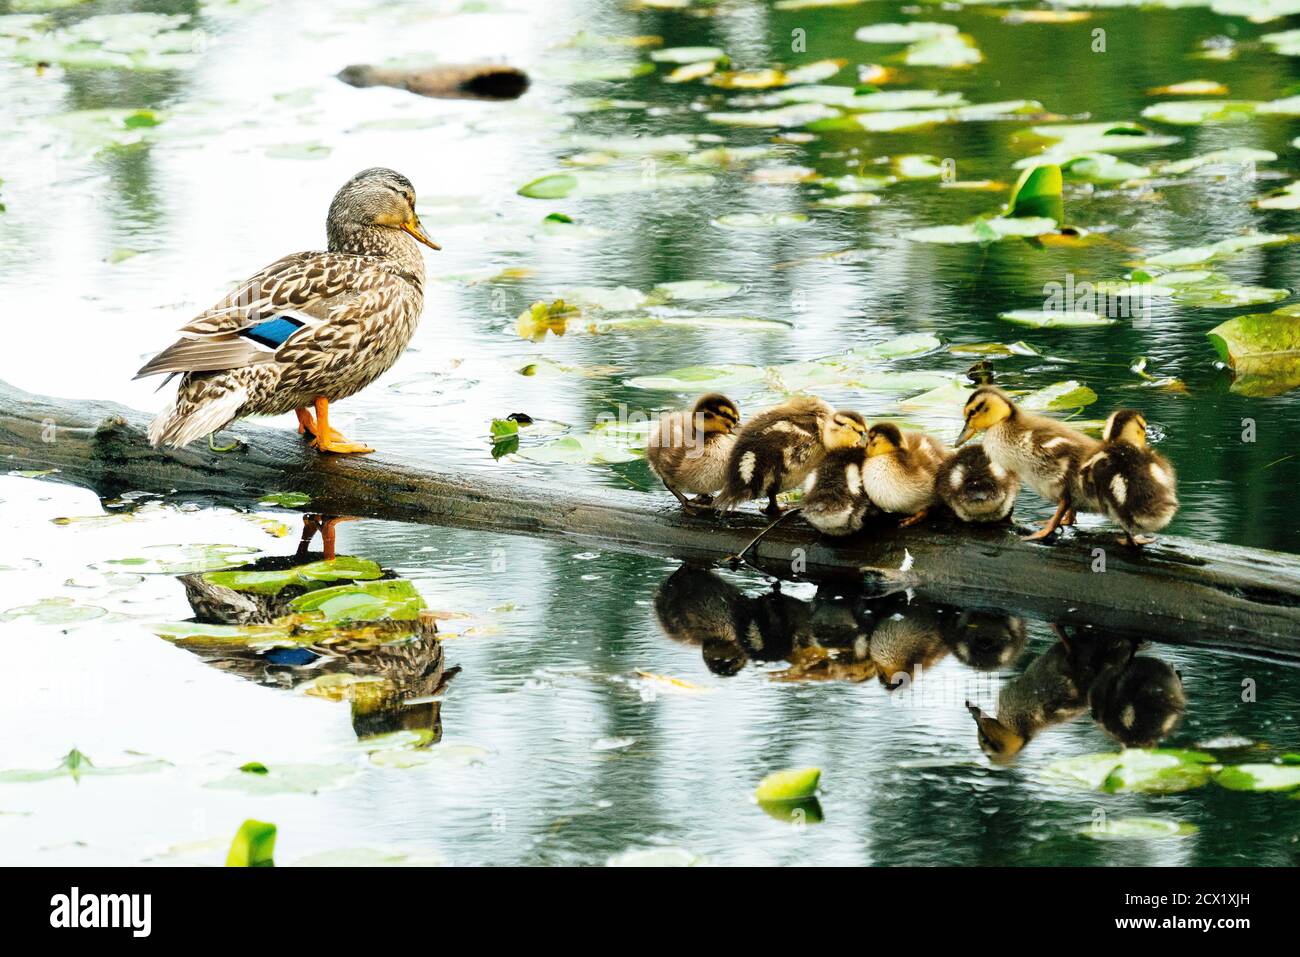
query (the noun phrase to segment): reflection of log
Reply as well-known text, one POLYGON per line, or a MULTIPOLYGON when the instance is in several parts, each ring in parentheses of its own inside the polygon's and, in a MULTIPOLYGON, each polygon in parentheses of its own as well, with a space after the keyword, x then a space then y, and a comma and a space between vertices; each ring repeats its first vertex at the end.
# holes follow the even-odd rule
MULTIPOLYGON (((153 451, 143 438, 147 415, 110 403, 73 401, 34 396, 0 383, 0 454, 13 470, 60 469, 57 478, 113 495, 133 489, 172 493, 179 498, 250 504, 269 491, 296 491, 311 495, 313 511, 573 539, 679 557, 719 560, 741 548, 765 522, 753 512, 723 518, 687 516, 664 499, 630 491, 579 488, 484 470, 471 476, 437 473, 385 457, 322 457, 306 449, 295 433, 244 424, 236 432, 250 447, 237 453, 213 454, 202 442, 181 451, 153 451)), ((830 543, 796 520, 780 525, 750 552, 765 570, 789 576, 793 564, 802 564, 810 576, 867 572, 959 604, 988 605, 1061 621, 1081 620, 1224 649, 1300 657, 1300 557, 1171 537, 1135 556, 1116 544, 1114 532, 1075 533, 1055 547, 1019 543, 1007 527, 955 527, 939 522, 911 529, 868 532, 845 543, 830 543), (1105 549, 1105 572, 1097 571, 1097 548, 1105 549), (906 550, 914 560, 909 572, 901 573, 906 550)))
POLYGON ((529 87, 529 78, 522 70, 501 64, 481 63, 465 65, 441 65, 418 69, 405 69, 359 64, 348 66, 337 75, 344 82, 357 87, 388 86, 406 90, 424 96, 442 98, 503 100, 519 98, 529 87))

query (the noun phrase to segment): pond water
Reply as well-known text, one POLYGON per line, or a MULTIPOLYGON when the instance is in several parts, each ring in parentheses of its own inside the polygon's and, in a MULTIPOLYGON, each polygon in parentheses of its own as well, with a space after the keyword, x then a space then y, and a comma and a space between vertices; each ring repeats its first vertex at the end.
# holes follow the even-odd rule
MULTIPOLYGON (((411 349, 381 382, 338 408, 341 431, 412 462, 650 490, 646 466, 618 435, 589 433, 601 416, 671 407, 687 395, 636 379, 691 368, 687 390, 722 385, 747 411, 803 385, 838 403, 955 435, 965 372, 982 360, 1008 388, 1067 392, 1059 410, 1088 423, 1122 403, 1144 409, 1181 477, 1176 534, 1296 552, 1297 390, 1286 366, 1253 385, 1224 370, 1206 332, 1233 316, 1285 307, 1300 284, 1295 247, 1280 243, 1213 259, 1209 285, 1102 328, 1032 329, 998 314, 1042 307, 1047 289, 1118 279, 1159 253, 1296 227, 1296 211, 1252 206, 1293 180, 1300 123, 1288 110, 1299 62, 1260 37, 1287 28, 1208 10, 1106 10, 1023 23, 1003 10, 878 2, 804 10, 738 0, 674 11, 621 3, 83 3, 34 14, 36 2, 0 3, 0 294, 9 346, 0 353, 0 378, 31 391, 157 407, 164 401, 133 370, 233 282, 284 252, 319 246, 329 196, 356 169, 391 165, 415 181, 422 219, 445 251, 429 254, 428 307, 411 349), (1017 174, 1014 164, 1048 145, 1030 127, 1091 121, 1142 125, 1159 139, 1109 155, 1147 169, 1124 184, 1068 178, 1065 216, 1087 239, 955 245, 910 241, 907 232, 995 215, 1017 174), (733 125, 726 116, 840 94, 664 82, 677 63, 650 60, 655 51, 704 46, 723 49, 736 70, 847 60, 823 85, 930 91, 899 110, 1004 102, 995 121, 871 110, 873 130, 733 125), (390 88, 351 89, 333 76, 351 62, 505 59, 533 75, 531 91, 513 103, 427 100, 390 88), (1208 98, 1148 91, 1196 79, 1224 85, 1211 99, 1280 104, 1229 109, 1234 120, 1175 124, 1141 114, 1155 103, 1208 98), (855 40, 858 27, 918 20, 956 24, 983 58, 965 68, 902 61, 971 55, 943 31, 923 48, 855 40), (533 301, 578 303, 562 335, 521 336, 517 318, 533 301), (516 411, 533 417, 515 452, 493 458, 489 423, 516 411), (871 360, 808 361, 920 333, 939 341, 871 360), (1159 165, 1229 149, 1228 159, 1184 173, 1159 165), (188 17, 170 23, 91 19, 135 11, 188 17), (1004 358, 969 347, 1024 342, 1004 358), (1226 294, 1258 304, 1217 309, 1226 294), (821 204, 867 194, 872 205, 821 204)), ((374 562, 440 612, 441 644, 412 639, 402 656, 172 643, 177 622, 234 614, 179 576, 295 552, 301 518, 272 508, 252 515, 151 500, 101 504, 92 493, 11 475, 1 480, 0 637, 13 677, 0 711, 0 859, 23 863, 219 863, 238 823, 252 816, 280 826, 277 859, 590 864, 646 848, 713 863, 1296 863, 1296 806, 1287 794, 1238 792, 1180 765, 1185 791, 1100 790, 1143 775, 1087 759, 1117 749, 1126 703, 1157 724, 1162 748, 1202 747, 1222 764, 1262 763, 1298 750, 1294 667, 1153 644, 1129 662, 1130 635, 1058 635, 1049 622, 792 585, 567 544, 366 521, 338 526, 338 553, 374 562), (967 698, 991 714, 1034 706, 1044 672, 1043 706, 1058 711, 1005 766, 983 757, 967 698), (765 773, 806 764, 823 768, 820 804, 793 824, 750 799, 765 773), (30 780, 73 749, 114 773, 30 780), (1093 720, 1086 693, 1102 675, 1123 691, 1093 720), (921 682, 892 692, 881 680, 920 663, 921 682), (1112 671, 1077 646, 1119 654, 1112 671), (460 672, 431 688, 433 664, 460 672)), ((1133 145, 1124 131, 1070 146, 1090 155, 1133 145)), ((1050 511, 1026 494, 1022 518, 1050 511)))

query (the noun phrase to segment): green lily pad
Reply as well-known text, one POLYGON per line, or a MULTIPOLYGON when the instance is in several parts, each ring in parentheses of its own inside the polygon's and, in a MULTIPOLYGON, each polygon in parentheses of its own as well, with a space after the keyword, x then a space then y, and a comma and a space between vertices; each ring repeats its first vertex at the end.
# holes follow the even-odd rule
POLYGON ((1267 150, 1245 147, 1234 147, 1211 151, 1183 160, 1164 163, 1157 168, 1161 175, 1179 175, 1207 168, 1226 167, 1248 167, 1277 160, 1277 154, 1267 150))
POLYGON ((1007 208, 1007 215, 1013 217, 1037 217, 1050 219, 1058 223, 1064 222, 1063 196, 1063 178, 1061 168, 1053 163, 1025 169, 1012 189, 1007 208))
POLYGON ((293 599, 288 605, 292 610, 304 615, 317 616, 331 623, 354 621, 400 620, 416 620, 425 604, 412 582, 406 579, 382 579, 377 581, 357 582, 318 589, 293 599))
POLYGON ((1145 265, 1178 269, 1199 265, 1234 256, 1249 250, 1294 242, 1296 237, 1288 234, 1270 234, 1252 233, 1201 246, 1181 248, 1169 252, 1146 257, 1142 261, 1145 265))
POLYGON ((776 771, 766 776, 755 789, 754 796, 761 803, 791 802, 805 800, 815 795, 821 777, 821 769, 815 767, 776 771))
POLYGON ((1100 841, 1134 841, 1157 840, 1186 837, 1198 833, 1195 825, 1163 818, 1149 817, 1133 817, 1131 818, 1108 818, 1101 824, 1091 826, 1080 831, 1081 835, 1100 841))
POLYGON ((809 218, 806 214, 785 211, 773 213, 739 213, 722 215, 712 220, 713 225, 730 230, 746 230, 779 229, 803 226, 809 222, 809 218))
POLYGON ((1053 762, 1044 773, 1049 782, 1112 793, 1176 793, 1200 787, 1210 779, 1214 758, 1208 754, 1193 751, 1154 749, 1130 749, 1118 754, 1097 754, 1074 757, 1053 762))
POLYGON ((987 219, 976 219, 968 224, 922 228, 905 233, 904 237, 912 241, 947 245, 956 244, 1000 242, 1007 239, 1032 237, 1056 232, 1057 222, 1053 219, 1033 217, 1022 218, 1008 217, 995 217, 987 219))
POLYGON ((1105 327, 1114 324, 1119 320, 1102 316, 1095 312, 1083 310, 1022 309, 999 313, 999 318, 1018 325, 1035 328, 1054 329, 1071 329, 1105 327))
POLYGON ((766 373, 759 367, 740 365, 719 365, 715 366, 693 366, 653 375, 635 377, 625 383, 632 388, 679 392, 695 392, 704 389, 721 391, 761 381, 766 373))
POLYGON ((311 503, 311 496, 300 492, 276 492, 265 495, 259 500, 259 504, 272 505, 293 509, 301 509, 311 503))
POLYGON ((702 857, 682 848, 672 847, 627 851, 609 858, 606 866, 615 867, 689 867, 702 865, 705 861, 702 857))
POLYGON ((622 172, 591 170, 581 170, 572 172, 549 174, 531 181, 520 188, 518 194, 529 198, 556 199, 571 196, 595 196, 663 190, 706 188, 714 183, 714 176, 703 173, 657 171, 652 175, 635 172, 622 172))
POLYGON ((1023 408, 1033 411, 1070 411, 1094 404, 1098 399, 1097 394, 1090 388, 1074 380, 1065 380, 1037 390, 1021 397, 1019 403, 1023 408))
POLYGON ((1208 123, 1244 122, 1254 116, 1261 105, 1255 101, 1205 100, 1180 100, 1152 104, 1142 111, 1143 117, 1174 125, 1197 125, 1208 123))
POLYGON ((1281 189, 1261 198, 1255 202, 1256 208, 1279 210, 1293 210, 1300 209, 1300 180, 1289 184, 1281 189))
POLYGON ((107 767, 96 766, 85 754, 74 748, 67 753, 56 767, 48 769, 17 769, 0 771, 0 783, 32 783, 70 776, 75 782, 87 776, 114 776, 150 773, 172 767, 172 763, 162 760, 141 761, 132 764, 107 767))
POLYGON ((1099 183, 1119 182, 1143 179, 1151 176, 1151 167, 1126 162, 1111 154, 1094 152, 1078 154, 1068 158, 1059 164, 1064 174, 1070 179, 1099 183))
POLYGON ((1215 775, 1215 781, 1226 788, 1241 791, 1285 791, 1300 787, 1300 765, 1290 764, 1260 764, 1237 765, 1225 767, 1215 775))
POLYGON ((786 801, 757 801, 758 805, 768 816, 785 823, 800 825, 823 823, 824 815, 820 801, 815 797, 786 801))
POLYGON ((694 47, 677 47, 660 49, 650 53, 651 61, 678 64, 689 64, 702 61, 722 60, 726 55, 722 49, 715 47, 698 46, 694 47))
POLYGON ((932 352, 941 346, 941 341, 931 333, 906 333, 883 342, 854 349, 850 354, 856 358, 872 360, 877 359, 892 360, 917 357, 932 352))
POLYGON ((733 296, 742 290, 740 283, 717 280, 686 280, 659 284, 652 291, 652 295, 674 301, 691 301, 724 299, 733 296))
POLYGON ((287 587, 313 588, 324 582, 371 580, 383 578, 383 571, 374 561, 350 556, 341 556, 331 560, 315 562, 280 570, 256 571, 229 570, 204 573, 203 579, 210 584, 246 593, 262 595, 278 595, 287 587))
POLYGON ((92 570, 107 572, 128 572, 140 574, 159 574, 172 576, 228 568, 245 564, 254 558, 260 550, 252 547, 223 544, 179 544, 142 547, 140 556, 108 560, 90 565, 92 570))
POLYGON ((251 772, 240 770, 228 777, 209 782, 203 786, 215 789, 240 791, 251 795, 310 794, 341 787, 357 775, 357 769, 347 765, 302 764, 281 764, 266 766, 264 771, 251 772))
POLYGON ((1280 394, 1300 385, 1300 313, 1290 307, 1271 313, 1239 316, 1225 322, 1206 333, 1218 354, 1234 371, 1233 392, 1254 396, 1267 396, 1280 394))
POLYGON ((635 461, 644 457, 644 450, 630 447, 609 436, 592 432, 584 435, 573 435, 565 436, 542 445, 521 450, 520 456, 534 462, 554 464, 606 465, 635 461))
POLYGON ((277 829, 274 824, 248 819, 241 825, 232 842, 227 856, 225 867, 272 867, 277 829))
POLYGON ((23 618, 32 620, 40 624, 62 626, 98 619, 106 615, 108 611, 101 607, 81 604, 70 598, 64 597, 50 597, 32 604, 10 608, 0 614, 0 622, 9 622, 23 618))
POLYGON ((595 333, 630 332, 661 328, 675 328, 744 331, 788 331, 791 327, 789 323, 777 320, 756 317, 690 314, 665 314, 647 313, 595 320, 588 328, 595 333))
POLYGON ((754 128, 787 128, 804 126, 814 122, 840 116, 839 111, 823 104, 815 103, 794 103, 780 108, 731 112, 719 111, 705 114, 705 118, 708 122, 720 125, 754 128))

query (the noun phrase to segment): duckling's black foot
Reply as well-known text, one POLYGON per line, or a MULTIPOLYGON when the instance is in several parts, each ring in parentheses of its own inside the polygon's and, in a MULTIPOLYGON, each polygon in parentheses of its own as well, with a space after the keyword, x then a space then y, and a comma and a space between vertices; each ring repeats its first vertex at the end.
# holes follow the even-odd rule
POLYGON ((779 516, 783 513, 783 509, 777 501, 775 497, 771 497, 768 505, 762 509, 763 514, 773 517, 779 516))

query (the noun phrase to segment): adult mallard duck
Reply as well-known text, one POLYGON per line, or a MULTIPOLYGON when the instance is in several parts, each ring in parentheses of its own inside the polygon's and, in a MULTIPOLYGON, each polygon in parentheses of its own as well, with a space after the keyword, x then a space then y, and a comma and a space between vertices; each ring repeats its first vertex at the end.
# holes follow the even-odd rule
POLYGON ((295 253, 272 263, 180 330, 182 338, 150 360, 135 378, 162 373, 182 376, 174 404, 153 421, 148 432, 151 445, 183 446, 223 428, 242 416, 297 413, 300 433, 310 433, 312 446, 325 453, 363 453, 373 451, 364 444, 346 441, 328 422, 329 403, 355 394, 391 368, 412 336, 423 307, 424 260, 416 242, 438 249, 416 216, 414 188, 407 178, 389 169, 371 168, 356 174, 334 196, 327 218, 328 251, 295 253))
POLYGON ((1058 504, 1055 513, 1039 531, 1027 536, 1024 540, 1041 540, 1053 534, 1059 526, 1074 524, 1076 509, 1099 513, 1100 505, 1081 479, 1081 465, 1100 449, 1099 442, 1059 421, 1020 409, 1007 393, 994 386, 981 386, 971 393, 964 407, 964 427, 956 443, 959 447, 979 431, 986 431, 983 447, 990 461, 1013 473, 1042 497, 1058 504))

